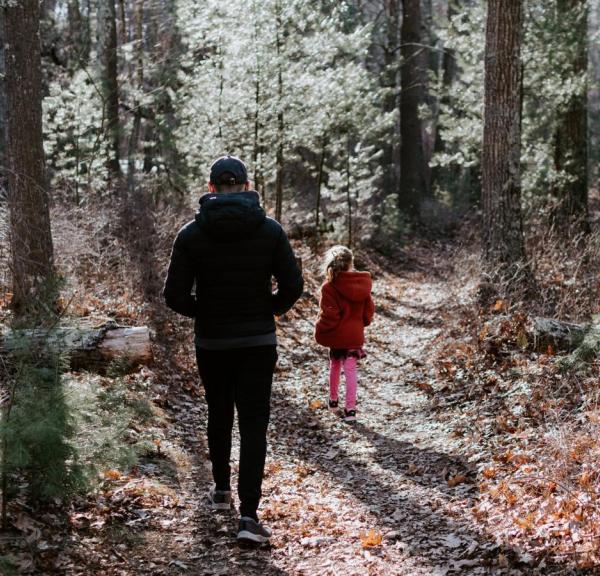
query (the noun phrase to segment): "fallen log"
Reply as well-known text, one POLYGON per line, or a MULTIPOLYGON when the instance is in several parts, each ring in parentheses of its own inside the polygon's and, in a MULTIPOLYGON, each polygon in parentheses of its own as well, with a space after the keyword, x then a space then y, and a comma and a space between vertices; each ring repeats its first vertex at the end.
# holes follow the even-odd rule
POLYGON ((0 353, 17 356, 20 352, 37 353, 41 356, 49 353, 56 354, 64 354, 72 370, 87 369, 103 372, 111 363, 119 362, 128 367, 151 363, 153 357, 150 339, 150 332, 148 326, 132 327, 121 326, 110 321, 99 326, 61 326, 48 330, 41 329, 6 331, 0 337, 0 353))
POLYGON ((555 351, 559 351, 570 352, 576 349, 583 341, 589 329, 590 325, 585 325, 559 321, 554 319, 539 317, 534 319, 533 327, 534 345, 535 350, 542 351, 546 351, 550 346, 555 351))

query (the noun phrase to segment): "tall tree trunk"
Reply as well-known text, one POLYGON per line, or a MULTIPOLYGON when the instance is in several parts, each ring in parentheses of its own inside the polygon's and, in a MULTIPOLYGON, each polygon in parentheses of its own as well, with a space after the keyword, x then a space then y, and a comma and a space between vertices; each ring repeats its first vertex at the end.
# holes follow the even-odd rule
POLYGON ((69 0, 68 7, 68 27, 70 60, 73 61, 75 66, 80 66, 85 67, 89 61, 90 45, 90 31, 89 16, 85 17, 82 13, 79 0, 69 0))
POLYGON ((520 59, 523 13, 522 0, 488 0, 485 55, 485 97, 482 166, 483 250, 486 272, 493 282, 513 278, 517 280, 521 279, 520 271, 524 269, 525 255, 521 208, 520 153, 521 64, 520 59))
MULTIPOLYGON (((456 59, 454 50, 449 46, 443 46, 443 51, 441 67, 442 92, 439 101, 439 107, 442 108, 450 102, 449 93, 456 75, 456 59)), ((436 126, 435 135, 434 153, 440 153, 444 151, 445 144, 439 131, 436 126)), ((447 19, 448 25, 451 25, 452 20, 456 13, 456 4, 453 0, 449 0, 447 10, 447 19)), ((439 178, 441 170, 435 167, 432 171, 432 182, 434 182, 439 178)))
POLYGON ((256 0, 253 0, 252 7, 252 14, 254 22, 253 29, 253 40, 255 55, 255 82, 254 91, 255 95, 254 110, 254 128, 253 159, 255 188, 260 194, 264 205, 265 197, 264 185, 261 185, 262 177, 262 170, 258 162, 262 162, 260 146, 260 133, 261 121, 260 117, 261 105, 261 81, 262 65, 258 43, 260 34, 256 0))
POLYGON ((276 195, 275 218, 277 221, 281 221, 282 214, 283 194, 283 177, 284 155, 284 125, 283 94, 283 83, 281 53, 282 49, 282 36, 283 32, 282 28, 281 7, 280 0, 277 0, 276 7, 276 45, 278 64, 278 75, 277 79, 278 85, 278 97, 277 128, 278 138, 276 156, 276 195))
POLYGON ((423 76, 421 52, 421 19, 420 0, 403 0, 403 14, 401 30, 401 92, 400 101, 401 157, 399 201, 401 210, 409 215, 418 216, 421 202, 428 194, 422 132, 422 122, 419 116, 419 107, 423 102, 423 76))
POLYGON ((43 144, 42 121, 42 82, 40 40, 40 5, 38 0, 21 0, 15 5, 10 4, 3 8, 5 28, 6 94, 8 114, 7 125, 7 163, 9 198, 13 285, 13 307, 16 317, 30 315, 42 303, 48 303, 53 273, 53 248, 51 232, 43 144))
POLYGON ((348 234, 348 247, 352 248, 354 239, 353 232, 353 216, 351 190, 351 174, 350 153, 351 147, 349 134, 347 135, 346 152, 346 164, 345 169, 346 174, 345 190, 346 194, 347 212, 348 234))
MULTIPOLYGON (((399 0, 385 0, 385 6, 387 26, 386 35, 386 43, 384 47, 384 72, 381 76, 384 86, 387 90, 383 104, 384 112, 390 113, 398 109, 398 58, 399 36, 399 0)), ((399 122, 397 119, 390 129, 387 137, 383 139, 382 146, 383 187, 385 196, 398 190, 400 158, 399 160, 399 143, 400 139, 399 130, 399 122)))
POLYGON ((440 65, 440 55, 436 48, 437 38, 434 27, 434 9, 432 0, 422 0, 421 5, 421 59, 423 104, 429 109, 431 118, 422 123, 422 131, 426 184, 428 191, 431 187, 431 171, 429 167, 435 144, 435 119, 434 115, 437 109, 436 95, 432 93, 430 85, 430 75, 433 77, 437 76, 440 65))
MULTIPOLYGON (((128 153, 127 190, 129 195, 134 194, 135 183, 136 163, 139 145, 142 120, 142 114, 141 103, 136 97, 133 101, 133 124, 128 145, 128 153)), ((132 85, 136 85, 138 91, 142 94, 144 87, 144 49, 143 28, 144 6, 145 0, 137 0, 135 8, 135 23, 134 34, 136 50, 135 78, 131 78, 132 85)))
POLYGON ((117 190, 120 173, 120 134, 118 80, 117 75, 117 41, 116 16, 114 0, 103 0, 98 3, 98 53, 101 71, 101 83, 104 111, 104 128, 108 137, 109 149, 106 164, 112 186, 117 190))
POLYGON ((322 187, 324 179, 324 168, 326 148, 327 141, 324 135, 321 139, 321 152, 319 162, 317 181, 317 189, 315 205, 315 237, 317 241, 320 236, 320 213, 321 203, 322 187))
MULTIPOLYGON (((555 169, 567 176, 568 181, 561 180, 553 189, 556 202, 554 218, 555 224, 566 234, 571 224, 577 223, 579 230, 588 231, 588 185, 587 122, 587 81, 582 84, 578 93, 573 95, 565 107, 559 110, 558 119, 554 137, 554 161, 555 169)), ((583 77, 587 78, 588 51, 587 20, 588 13, 587 0, 557 0, 557 22, 562 40, 572 51, 572 68, 568 71, 576 81, 583 77)))
POLYGON ((0 191, 6 188, 6 127, 7 116, 6 99, 5 74, 5 43, 6 43, 4 15, 4 11, 0 9, 0 191))
POLYGON ((153 89, 159 86, 166 87, 159 94, 159 112, 156 116, 152 131, 153 136, 157 141, 159 155, 163 159, 163 163, 170 185, 177 194, 177 200, 182 202, 185 198, 185 165, 184 160, 176 145, 174 136, 178 124, 173 95, 177 92, 179 80, 177 76, 179 69, 179 60, 183 51, 177 25, 176 8, 177 0, 159 0, 152 3, 153 11, 152 17, 155 21, 152 27, 152 35, 148 40, 148 44, 153 47, 152 54, 153 61, 158 70, 151 87, 153 89))

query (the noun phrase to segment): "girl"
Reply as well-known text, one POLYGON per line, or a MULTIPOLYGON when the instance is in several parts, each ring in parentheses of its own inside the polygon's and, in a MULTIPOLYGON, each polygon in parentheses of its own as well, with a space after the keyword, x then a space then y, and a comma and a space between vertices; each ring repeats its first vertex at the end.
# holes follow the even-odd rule
POLYGON ((364 343, 364 327, 370 324, 374 313, 374 305, 371 295, 372 281, 369 272, 358 272, 353 269, 353 253, 345 246, 335 246, 326 253, 324 264, 326 281, 321 288, 320 311, 315 330, 315 338, 318 343, 330 348, 329 408, 334 411, 338 406, 338 392, 341 370, 343 366, 346 385, 345 406, 343 418, 347 422, 356 421, 357 360, 365 356, 362 347, 364 343))

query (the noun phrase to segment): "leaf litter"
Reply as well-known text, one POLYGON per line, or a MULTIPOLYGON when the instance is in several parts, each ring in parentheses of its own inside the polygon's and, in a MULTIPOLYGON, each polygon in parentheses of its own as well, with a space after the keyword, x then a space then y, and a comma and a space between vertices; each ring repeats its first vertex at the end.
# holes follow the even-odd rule
MULTIPOLYGON (((523 319, 509 316, 509 304, 499 299, 481 317, 474 317, 475 306, 469 285, 452 283, 449 253, 435 261, 446 263, 443 270, 428 267, 434 247, 415 245, 410 256, 414 265, 391 274, 389 262, 364 254, 375 279, 376 318, 367 336, 368 357, 360 367, 358 422, 351 427, 327 410, 327 353, 314 345, 312 335, 320 280, 314 259, 306 247, 297 246, 305 265, 307 296, 278 323, 280 358, 276 374, 261 516, 274 532, 271 545, 250 550, 235 544, 236 516, 209 512, 203 500, 211 481, 205 438, 206 409, 193 360, 190 323, 166 315, 159 302, 152 314, 157 362, 153 368, 144 368, 145 391, 153 402, 152 417, 130 423, 131 436, 148 438, 146 453, 133 467, 104 470, 97 490, 88 497, 76 499, 68 511, 51 511, 36 517, 23 500, 15 499, 10 509, 15 536, 1 543, 21 574, 248 574, 299 575, 570 574, 596 566, 595 555, 598 475, 589 458, 596 448, 587 435, 564 429, 563 434, 574 442, 562 458, 578 465, 578 474, 568 478, 547 478, 538 456, 531 426, 532 412, 560 407, 560 397, 533 400, 536 380, 558 382, 554 361, 530 357, 527 348, 529 339, 523 319)), ((89 297, 75 303, 82 314, 102 316, 118 310, 133 322, 147 322, 148 306, 131 301, 136 293, 133 287, 108 302, 89 297)), ((590 426, 600 424, 600 404, 587 406, 582 416, 590 426)), ((239 450, 239 438, 234 438, 234 461, 239 450)), ((136 387, 135 373, 127 381, 136 387)))

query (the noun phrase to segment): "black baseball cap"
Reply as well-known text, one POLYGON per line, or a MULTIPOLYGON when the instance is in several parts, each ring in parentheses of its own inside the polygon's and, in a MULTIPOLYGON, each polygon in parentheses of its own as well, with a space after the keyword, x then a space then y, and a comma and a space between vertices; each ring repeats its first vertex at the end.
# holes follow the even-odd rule
POLYGON ((244 184, 248 181, 247 170, 245 165, 238 157, 227 155, 216 160, 212 165, 210 169, 210 182, 214 184, 244 184))

